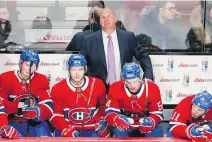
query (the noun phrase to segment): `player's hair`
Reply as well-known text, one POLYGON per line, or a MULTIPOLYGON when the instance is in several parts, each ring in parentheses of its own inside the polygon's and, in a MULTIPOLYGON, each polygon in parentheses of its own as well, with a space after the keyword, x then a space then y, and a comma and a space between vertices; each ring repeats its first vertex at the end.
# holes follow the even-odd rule
MULTIPOLYGON (((87 71, 87 65, 84 66, 85 74, 87 71)), ((68 70, 69 73, 71 67, 69 67, 68 70)))
MULTIPOLYGON (((20 67, 23 63, 25 61, 19 60, 19 65, 18 63, 19 67, 20 69, 20 67)), ((34 71, 38 70, 39 66, 40 65, 36 64, 36 70, 34 71)))
POLYGON ((95 7, 91 9, 91 13, 90 18, 95 20, 97 24, 98 23, 99 25, 100 21, 100 12, 99 8, 95 8, 95 7))

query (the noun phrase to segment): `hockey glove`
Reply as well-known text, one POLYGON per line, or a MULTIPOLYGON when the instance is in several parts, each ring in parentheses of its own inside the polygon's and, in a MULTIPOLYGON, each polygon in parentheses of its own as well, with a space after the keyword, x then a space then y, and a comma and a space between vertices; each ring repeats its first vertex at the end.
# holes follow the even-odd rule
POLYGON ((68 126, 67 128, 63 129, 62 134, 63 137, 78 137, 81 135, 79 133, 74 126, 68 126))
POLYGON ((204 132, 208 139, 208 142, 212 142, 212 125, 208 125, 206 124, 202 126, 201 126, 204 130, 204 132))
POLYGON ((186 129, 186 133, 189 139, 190 139, 194 142, 206 142, 207 138, 207 137, 204 133, 202 129, 199 129, 202 127, 198 124, 193 123, 189 125, 186 129))
POLYGON ((129 121, 128 123, 127 117, 123 115, 119 115, 117 114, 114 119, 113 121, 115 126, 121 131, 126 131, 126 130, 130 132, 131 131, 129 121))
POLYGON ((32 107, 30 107, 24 106, 22 110, 23 117, 27 119, 31 119, 37 121, 41 121, 42 117, 41 115, 41 111, 39 107, 30 106, 32 107))
POLYGON ((14 128, 11 126, 5 126, 1 129, 0 133, 1 137, 6 138, 12 139, 16 139, 20 137, 20 135, 18 131, 14 128))
POLYGON ((145 118, 141 118, 139 121, 139 129, 141 132, 142 133, 149 133, 154 129, 155 125, 155 123, 153 119, 149 117, 145 118))
POLYGON ((98 135, 101 137, 109 137, 110 135, 110 131, 109 133, 107 122, 104 120, 100 120, 95 126, 95 131, 97 131, 98 135))

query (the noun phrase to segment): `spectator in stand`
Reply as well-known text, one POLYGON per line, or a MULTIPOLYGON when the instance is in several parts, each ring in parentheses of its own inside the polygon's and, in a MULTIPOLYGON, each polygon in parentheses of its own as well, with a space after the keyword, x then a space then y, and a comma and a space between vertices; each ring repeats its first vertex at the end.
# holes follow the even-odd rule
POLYGON ((152 38, 152 44, 156 45, 157 46, 161 48, 159 49, 185 49, 185 39, 184 39, 186 34, 183 29, 183 25, 180 19, 180 13, 176 11, 175 3, 172 1, 160 1, 155 6, 150 9, 147 9, 145 13, 143 10, 141 17, 134 30, 134 31, 136 35, 141 34, 145 34, 152 38))
POLYGON ((186 41, 189 51, 196 52, 200 52, 204 50, 203 47, 205 44, 205 50, 211 52, 212 46, 212 5, 211 3, 207 1, 206 4, 206 19, 204 19, 204 15, 205 3, 203 0, 200 5, 193 9, 193 10, 190 17, 191 28, 188 33, 186 41), (203 23, 205 20, 205 29, 203 23))
POLYGON ((11 42, 19 44, 24 44, 25 37, 24 32, 23 24, 18 20, 17 14, 15 11, 15 9, 12 4, 11 1, 0 1, 0 36, 0 47, 4 47, 7 43, 11 42))

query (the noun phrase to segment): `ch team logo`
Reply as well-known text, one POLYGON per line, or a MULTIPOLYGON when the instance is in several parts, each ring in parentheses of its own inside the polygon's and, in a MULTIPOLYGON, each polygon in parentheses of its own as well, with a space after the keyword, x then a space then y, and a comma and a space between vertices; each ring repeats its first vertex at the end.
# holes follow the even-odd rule
MULTIPOLYGON (((19 95, 16 95, 18 96, 12 95, 9 96, 9 100, 16 102, 21 102, 28 98, 29 95, 27 94, 23 94, 19 95)), ((37 102, 38 97, 31 94, 30 97, 30 98, 36 102, 37 102), (36 97, 37 97, 37 98, 36 99, 36 97)))
POLYGON ((69 121, 73 123, 78 124, 86 123, 91 120, 91 116, 89 115, 91 115, 91 111, 90 109, 82 108, 75 108, 73 109, 72 109, 68 111, 68 117, 69 121))

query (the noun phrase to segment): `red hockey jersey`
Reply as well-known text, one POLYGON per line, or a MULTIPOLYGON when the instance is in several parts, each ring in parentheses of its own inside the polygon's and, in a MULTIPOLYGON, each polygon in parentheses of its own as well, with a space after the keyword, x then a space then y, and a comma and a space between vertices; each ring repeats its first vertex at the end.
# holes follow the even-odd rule
MULTIPOLYGON (((116 82, 110 86, 108 98, 108 101, 106 105, 107 106, 106 111, 106 118, 107 122, 111 125, 113 125, 113 119, 114 118, 110 117, 110 113, 121 113, 120 110, 124 110, 124 112, 137 113, 141 113, 145 111, 145 109, 148 109, 147 116, 147 117, 151 117, 155 122, 155 126, 156 126, 162 121, 163 117, 163 107, 161 99, 159 87, 154 83, 150 81, 144 80, 143 79, 143 84, 140 90, 136 95, 132 95, 126 87, 125 83, 123 80, 116 82), (146 100, 147 101, 147 105, 145 105, 146 100), (147 108, 144 107, 147 106, 147 108)), ((136 121, 135 118, 134 121, 136 121)))
POLYGON ((195 120, 193 119, 192 118, 191 110, 192 106, 192 102, 195 96, 196 95, 192 95, 192 96, 187 97, 180 102, 174 110, 172 114, 172 116, 170 122, 170 130, 173 135, 177 137, 187 137, 186 130, 187 126, 192 123, 202 123, 209 120, 212 120, 212 109, 209 110, 204 117, 199 118, 195 120))
MULTIPOLYGON (((14 119, 19 119, 25 121, 27 120, 18 115, 18 104, 21 100, 22 101, 28 97, 29 83, 29 81, 22 81, 18 75, 18 71, 11 71, 3 73, 0 76, 0 97, 4 99, 4 103, 5 111, 8 114, 13 114, 15 115, 14 119)), ((31 81, 31 97, 36 99, 36 98, 42 113, 42 121, 45 120, 49 119, 53 114, 53 103, 50 97, 49 92, 49 83, 47 78, 43 75, 35 72, 32 76, 31 81)))
POLYGON ((54 103, 54 114, 50 120, 53 126, 61 132, 63 129, 68 127, 68 125, 82 126, 82 124, 88 125, 92 125, 96 123, 100 118, 104 116, 104 111, 105 111, 104 107, 106 102, 106 90, 103 82, 100 79, 84 76, 85 81, 84 85, 80 88, 76 88, 70 83, 69 78, 63 80, 54 86, 53 87, 51 93, 52 98, 54 103))
POLYGON ((7 126, 8 125, 7 114, 5 112, 4 103, 3 105, 3 100, 4 99, 0 98, 0 120, 1 118, 0 125, 0 131, 3 126, 7 126))

